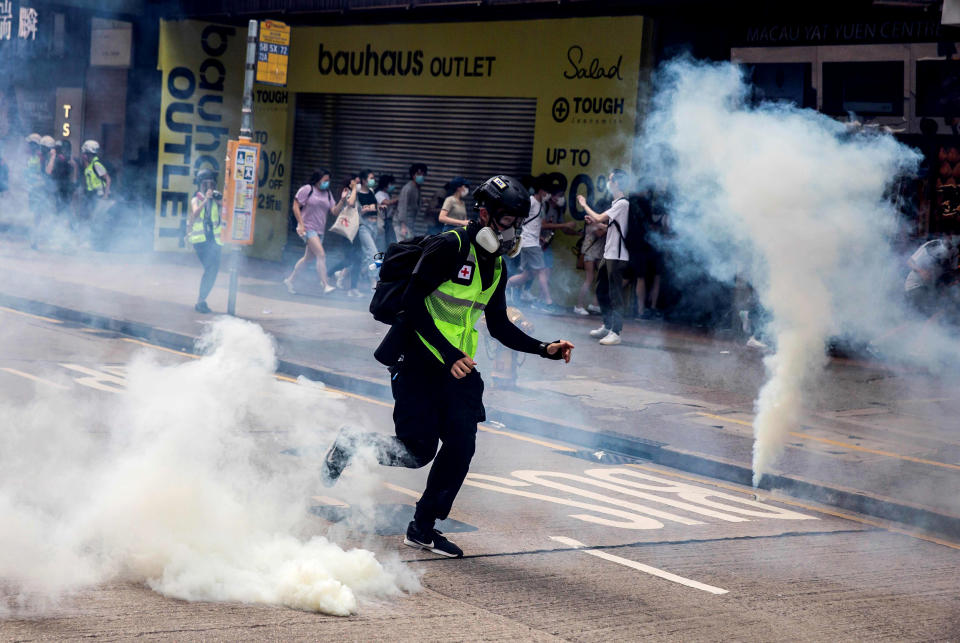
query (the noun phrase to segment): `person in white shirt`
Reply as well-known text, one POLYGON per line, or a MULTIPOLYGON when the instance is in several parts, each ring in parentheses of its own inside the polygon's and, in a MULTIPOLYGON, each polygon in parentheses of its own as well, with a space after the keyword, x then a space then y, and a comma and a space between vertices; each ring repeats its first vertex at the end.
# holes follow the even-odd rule
POLYGON ((546 205, 545 201, 550 198, 550 179, 545 175, 541 175, 533 179, 534 194, 530 197, 530 208, 529 213, 522 226, 520 260, 521 272, 509 278, 507 288, 521 287, 534 277, 538 280, 544 304, 549 307, 553 306, 549 285, 549 271, 546 264, 540 238, 542 230, 569 229, 572 223, 545 222, 546 205))
POLYGON ((929 316, 937 312, 938 301, 943 283, 946 279, 956 278, 958 267, 958 246, 960 246, 960 235, 951 235, 946 237, 932 240, 921 245, 907 261, 910 271, 904 283, 904 288, 907 298, 921 312, 929 316))
POLYGON ((603 257, 604 264, 599 273, 596 295, 600 305, 604 324, 599 328, 590 332, 591 336, 599 339, 601 345, 615 345, 620 343, 623 323, 623 276, 630 259, 625 240, 628 234, 629 204, 624 192, 629 184, 629 177, 623 170, 615 169, 608 176, 608 185, 613 198, 613 204, 604 212, 598 214, 588 206, 584 195, 577 195, 578 204, 587 212, 584 221, 588 224, 600 223, 608 225, 603 257))

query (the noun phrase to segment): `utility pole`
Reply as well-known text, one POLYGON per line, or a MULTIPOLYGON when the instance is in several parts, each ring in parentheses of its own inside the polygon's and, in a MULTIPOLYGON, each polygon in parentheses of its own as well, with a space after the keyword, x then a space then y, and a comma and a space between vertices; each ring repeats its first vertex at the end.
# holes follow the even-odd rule
MULTIPOLYGON (((250 143, 253 132, 253 88, 256 66, 258 31, 258 21, 249 19, 248 28, 246 59, 244 77, 244 87, 242 101, 240 136, 240 143, 250 143)), ((240 253, 240 247, 236 244, 231 244, 228 301, 227 311, 229 315, 235 315, 236 301, 238 286, 238 268, 240 253)))

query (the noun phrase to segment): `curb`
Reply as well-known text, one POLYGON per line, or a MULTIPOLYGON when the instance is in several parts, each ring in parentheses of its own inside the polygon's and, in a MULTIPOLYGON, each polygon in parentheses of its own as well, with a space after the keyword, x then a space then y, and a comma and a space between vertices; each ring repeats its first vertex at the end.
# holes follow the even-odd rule
MULTIPOLYGON (((667 444, 607 431, 596 431, 546 418, 489 408, 488 420, 498 422, 511 430, 570 443, 589 449, 597 449, 645 460, 684 471, 746 486, 752 486, 752 470, 739 464, 673 447, 667 444)), ((840 508, 851 512, 915 526, 921 529, 956 538, 960 536, 960 517, 884 497, 870 495, 858 490, 832 486, 795 476, 769 474, 762 477, 759 489, 781 491, 794 497, 840 508)), ((0 293, 0 304, 19 311, 124 334, 168 348, 193 354, 196 337, 155 327, 147 324, 100 315, 0 293)), ((313 367, 287 360, 278 360, 278 373, 293 377, 303 376, 346 391, 386 400, 392 399, 390 386, 386 383, 341 372, 313 367)))

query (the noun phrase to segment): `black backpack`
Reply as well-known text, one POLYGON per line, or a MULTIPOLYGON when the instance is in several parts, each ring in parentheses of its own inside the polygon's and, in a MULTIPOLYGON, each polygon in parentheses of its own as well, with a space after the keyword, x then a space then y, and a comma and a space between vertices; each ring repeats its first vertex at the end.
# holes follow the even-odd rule
POLYGON ((650 215, 650 203, 644 196, 633 194, 628 197, 624 197, 628 203, 628 233, 624 236, 618 222, 610 220, 620 236, 620 250, 618 250, 618 257, 624 247, 630 256, 629 262, 634 265, 638 265, 646 249, 645 233, 646 229, 646 223, 650 215))
MULTIPOLYGON (((426 244, 437 235, 415 237, 409 240, 392 243, 384 253, 377 286, 370 303, 369 309, 375 320, 392 326, 402 320, 402 300, 411 278, 417 268, 426 244)), ((461 243, 461 251, 465 258, 469 251, 470 243, 461 243)))

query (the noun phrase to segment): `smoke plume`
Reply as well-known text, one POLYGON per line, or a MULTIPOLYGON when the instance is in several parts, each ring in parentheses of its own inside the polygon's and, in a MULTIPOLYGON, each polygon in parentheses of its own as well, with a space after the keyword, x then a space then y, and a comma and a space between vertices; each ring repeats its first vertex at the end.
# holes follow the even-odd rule
POLYGON ((123 395, 84 397, 68 391, 40 396, 28 405, 0 407, 0 526, 0 581, 8 602, 0 610, 41 610, 75 589, 113 579, 143 582, 164 595, 189 600, 260 602, 341 615, 355 613, 361 599, 392 596, 419 588, 416 576, 397 561, 382 565, 369 550, 343 548, 323 537, 306 516, 310 496, 318 491, 318 463, 281 454, 286 447, 321 449, 348 411, 339 398, 316 387, 279 382, 274 378, 275 354, 273 342, 258 326, 232 318, 212 323, 202 341, 204 358, 172 366, 159 364, 143 353, 128 365, 128 391, 123 395))
POLYGON ((821 114, 782 103, 753 103, 740 69, 734 64, 702 64, 685 59, 670 62, 660 70, 640 150, 646 180, 666 182, 670 188, 673 271, 692 265, 706 267, 712 276, 731 285, 738 275, 752 285, 770 318, 767 332, 775 351, 765 359, 767 378, 755 402, 753 469, 755 486, 782 453, 788 433, 801 423, 805 394, 826 362, 825 345, 832 336, 867 342, 895 326, 914 319, 903 307, 902 260, 890 246, 900 227, 900 217, 889 196, 896 180, 914 171, 920 156, 885 133, 860 131, 821 114))

